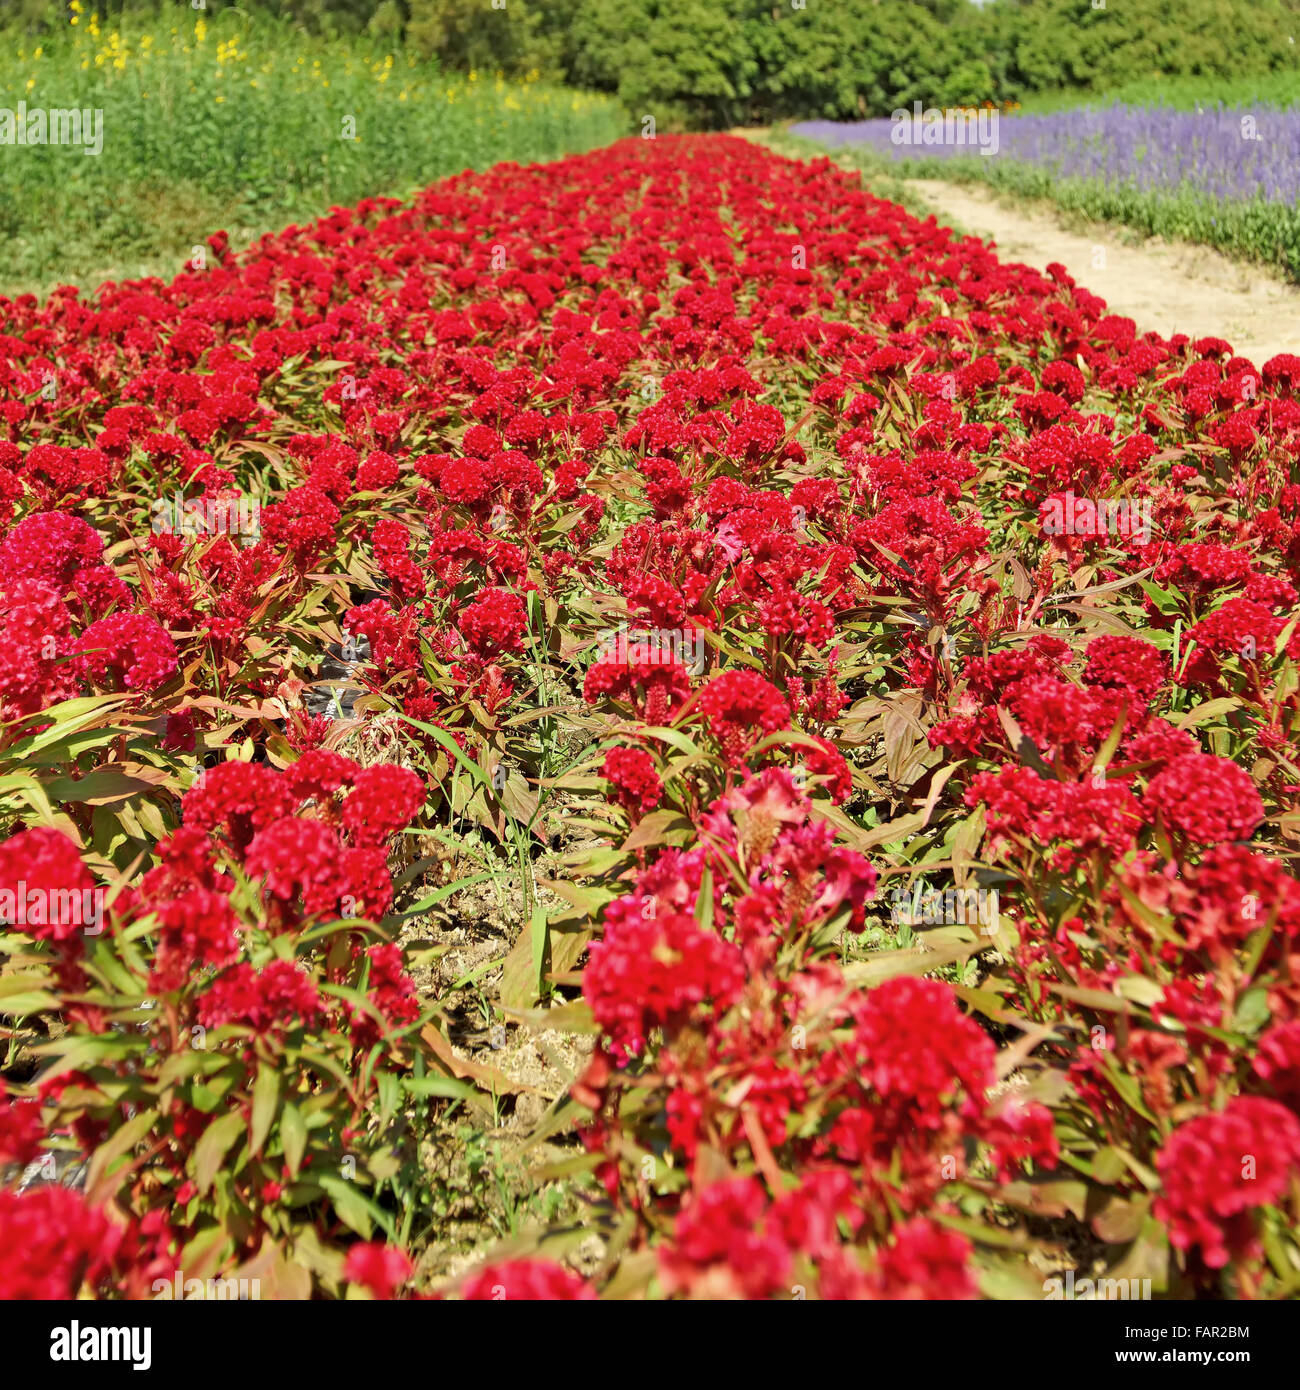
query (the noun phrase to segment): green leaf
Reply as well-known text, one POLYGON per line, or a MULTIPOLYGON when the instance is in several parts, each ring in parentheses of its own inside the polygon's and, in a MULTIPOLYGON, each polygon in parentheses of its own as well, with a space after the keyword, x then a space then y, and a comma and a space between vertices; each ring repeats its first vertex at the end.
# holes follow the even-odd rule
POLYGON ((284 1157, 292 1178, 297 1179, 306 1147, 308 1135, 306 1124, 301 1112, 296 1104, 286 1101, 282 1109, 280 1132, 284 1153, 284 1157))
POLYGON ((536 998, 540 999, 544 991, 545 976, 549 955, 547 914, 540 905, 534 905, 532 915, 530 935, 534 976, 533 983, 536 998))
POLYGON ((258 1074, 254 1083, 249 1143, 250 1152, 254 1155, 260 1154, 262 1147, 279 1105, 282 1081, 279 1071, 263 1061, 259 1066, 258 1074))
POLYGON ((102 1144, 95 1151, 87 1174, 86 1185, 88 1191, 93 1191, 115 1161, 135 1148, 152 1129, 158 1118, 158 1110, 150 1109, 136 1115, 126 1122, 102 1144))
POLYGON ((447 1077, 428 1076, 402 1078, 403 1089, 411 1096, 428 1098, 432 1097, 461 1100, 469 1100, 475 1096, 475 1088, 468 1083, 447 1077))
POLYGON ((209 1124, 195 1146, 187 1169, 194 1180, 200 1193, 206 1193, 211 1186, 224 1159, 235 1142, 244 1136, 246 1119, 240 1110, 227 1112, 209 1124))

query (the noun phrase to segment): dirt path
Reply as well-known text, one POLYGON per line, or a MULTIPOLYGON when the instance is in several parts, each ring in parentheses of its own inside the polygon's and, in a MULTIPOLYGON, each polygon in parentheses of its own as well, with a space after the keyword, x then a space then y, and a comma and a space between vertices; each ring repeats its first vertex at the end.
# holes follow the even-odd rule
MULTIPOLYGON (((1041 270, 1054 261, 1063 264, 1077 282, 1106 301, 1111 311, 1134 319, 1140 332, 1222 337, 1258 366, 1282 351, 1300 354, 1300 288, 1260 267, 1233 260, 1208 247, 1141 236, 1132 230, 1103 222, 1085 228, 1068 222, 1051 204, 1016 202, 983 186, 926 179, 893 180, 906 191, 910 208, 920 204, 944 223, 985 240, 992 238, 1002 260, 1027 264, 1041 270)), ((765 128, 745 128, 732 132, 806 159, 804 150, 795 151, 765 128)), ((846 167, 853 167, 844 157, 827 152, 846 167)))
POLYGON ((1004 204, 990 189, 915 178, 905 183, 942 221, 996 243, 1001 258, 1043 269, 1049 262, 1061 262, 1079 283, 1106 300, 1112 311, 1134 319, 1140 331, 1222 337, 1258 365, 1279 352, 1300 353, 1300 289, 1259 268, 1234 261, 1209 248, 1152 238, 1134 243, 1133 234, 1100 223, 1084 231, 1070 230, 1052 211, 1004 204))

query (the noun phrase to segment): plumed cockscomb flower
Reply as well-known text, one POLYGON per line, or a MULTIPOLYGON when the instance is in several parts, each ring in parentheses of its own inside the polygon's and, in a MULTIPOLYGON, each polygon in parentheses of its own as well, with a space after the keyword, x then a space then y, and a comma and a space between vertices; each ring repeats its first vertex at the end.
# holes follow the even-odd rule
POLYGON ((617 1050, 632 1056, 639 1052, 650 1029, 666 1024, 708 999, 721 1009, 729 1005, 744 985, 746 970, 740 949, 713 931, 702 928, 693 915, 663 909, 654 899, 623 897, 608 905, 603 939, 590 946, 589 961, 583 975, 583 993, 595 1017, 617 1050))
POLYGON ((135 613, 116 613, 98 620, 87 627, 72 648, 77 657, 77 669, 83 677, 94 684, 105 688, 149 691, 155 689, 175 673, 177 666, 176 647, 170 636, 151 616, 135 613))
POLYGON ((458 622, 459 628, 469 646, 479 657, 488 658, 519 650, 527 625, 527 615, 524 600, 517 594, 503 588, 489 588, 484 590, 460 612, 458 622))
POLYGON ((1300 1170, 1300 1119, 1279 1102, 1258 1097, 1236 1096, 1221 1113, 1197 1116, 1176 1128, 1155 1161, 1164 1187, 1153 1208, 1157 1218, 1167 1224, 1171 1245, 1184 1252, 1199 1246, 1204 1262, 1212 1269, 1222 1268, 1230 1259, 1251 1258, 1259 1251, 1253 1213, 1281 1197, 1300 1170))
POLYGON ((399 1286, 406 1281, 413 1269, 412 1261, 401 1248, 380 1242, 364 1242, 353 1245, 349 1250, 344 1265, 344 1278, 369 1290, 373 1297, 380 1300, 390 1300, 399 1286))
POLYGON ((234 760, 220 763, 204 772, 199 782, 182 796, 182 815, 185 828, 206 831, 223 831, 237 851, 245 848, 258 829, 292 812, 297 801, 286 779, 267 765, 234 760))
POLYGON ((615 748, 608 751, 602 765, 602 776, 611 783, 616 799, 630 814, 641 815, 654 808, 662 797, 663 788, 657 773, 653 757, 645 749, 615 748))
POLYGON ((83 862, 77 845, 63 832, 51 827, 37 827, 19 832, 0 844, 0 925, 7 924, 35 938, 60 942, 74 938, 89 926, 96 926, 95 881, 83 862))
POLYGON ((282 1032, 314 1023, 322 1013, 321 999, 311 978, 298 963, 285 960, 273 960, 259 971, 243 961, 221 973, 200 1000, 198 1008, 200 1021, 207 1027, 237 1024, 252 1028, 260 1035, 276 1030, 282 1032))
POLYGON ((75 1299, 85 1286, 94 1286, 109 1273, 121 1240, 121 1230, 110 1222, 101 1208, 90 1206, 82 1194, 60 1185, 42 1184, 21 1194, 0 1190, 0 1301, 46 1301, 75 1299))
POLYGON ((1196 845, 1208 845, 1247 838, 1265 816, 1264 804, 1250 776, 1231 759, 1194 752, 1174 759, 1149 782, 1144 804, 1149 815, 1159 815, 1170 832, 1196 845))
POLYGON ((1083 678, 1088 685, 1131 691, 1140 707, 1146 707, 1170 673, 1168 659, 1154 645, 1137 638, 1115 635, 1103 635, 1089 642, 1083 678))
POLYGON ((977 1285, 970 1263, 972 1248, 966 1237, 927 1218, 916 1218, 895 1229, 893 1241, 880 1252, 875 1269, 867 1281, 867 1297, 885 1300, 969 1300, 977 1297, 977 1285))
POLYGON ((419 776, 410 770, 393 764, 377 764, 359 771, 343 803, 343 821, 354 844, 361 846, 379 846, 410 824, 425 803, 425 787, 419 776))
POLYGON ((595 1291, 584 1281, 558 1264, 543 1259, 519 1259, 492 1264, 475 1271, 461 1286, 461 1297, 466 1300, 481 1301, 590 1301, 596 1298, 595 1291))
POLYGON ((763 736, 789 727, 791 716, 789 706, 775 686, 752 670, 735 670, 722 673, 707 683, 698 695, 697 708, 711 735, 716 739, 727 762, 735 766, 741 763, 749 748, 763 736))

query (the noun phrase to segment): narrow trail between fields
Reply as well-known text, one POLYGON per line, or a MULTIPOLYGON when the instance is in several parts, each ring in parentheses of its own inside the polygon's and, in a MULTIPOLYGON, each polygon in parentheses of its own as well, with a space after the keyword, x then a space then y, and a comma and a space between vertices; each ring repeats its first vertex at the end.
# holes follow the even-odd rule
POLYGON ((1134 319, 1140 331, 1223 337, 1232 343, 1236 351, 1259 365, 1278 352, 1300 353, 1300 290, 1263 269, 1231 260, 1210 248, 1152 238, 1133 244, 1134 233, 1100 223, 1083 231, 1070 230, 1051 211, 1007 205, 987 188, 917 178, 905 182, 941 221, 995 242, 1001 258, 1043 269, 1050 261, 1063 264, 1076 281, 1104 299, 1112 311, 1134 319))
MULTIPOLYGON (((1222 337, 1232 343, 1235 350, 1260 366, 1278 352, 1300 353, 1300 288, 1259 266, 1232 260, 1209 247, 1143 237, 1132 229, 1100 222, 1081 229, 1048 204, 1018 202, 985 186, 930 179, 897 179, 884 182, 905 188, 912 202, 961 232, 993 240, 1001 260, 1044 269, 1051 262, 1062 263, 1079 284, 1106 300, 1111 311, 1134 319, 1140 332, 1222 337)), ((732 132, 771 145, 781 153, 791 153, 779 140, 769 141, 765 129, 745 129, 732 132)), ((825 152, 848 169, 854 165, 830 149, 825 152)), ((880 196, 890 196, 890 187, 881 187, 880 196)))

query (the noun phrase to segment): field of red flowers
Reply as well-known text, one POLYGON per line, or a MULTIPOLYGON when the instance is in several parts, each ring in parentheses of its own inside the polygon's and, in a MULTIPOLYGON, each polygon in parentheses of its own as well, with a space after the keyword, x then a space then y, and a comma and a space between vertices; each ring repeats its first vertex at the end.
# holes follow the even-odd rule
POLYGON ((179 277, 0 302, 0 910, 0 1297, 139 1297, 213 1278, 258 1278, 265 1297, 1061 1298, 1090 1280, 1135 1281, 1160 1298, 1285 1298, 1300 1290, 1300 885, 1288 870, 1299 841, 1300 358, 1244 361, 1224 342, 1145 335, 1054 266, 1043 276, 867 193, 853 174, 713 136, 629 140, 589 156, 451 178, 407 205, 375 198, 232 254, 221 235, 179 277), (520 905, 485 998, 495 1039, 544 1029, 572 1037, 577 1065, 527 1129, 572 1208, 435 1280, 429 1156, 451 1115, 489 1129, 522 1095, 429 981, 429 926, 488 882, 520 905), (578 1269, 568 1254, 594 1232, 601 1248, 578 1269))

